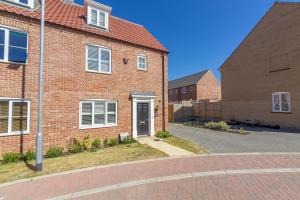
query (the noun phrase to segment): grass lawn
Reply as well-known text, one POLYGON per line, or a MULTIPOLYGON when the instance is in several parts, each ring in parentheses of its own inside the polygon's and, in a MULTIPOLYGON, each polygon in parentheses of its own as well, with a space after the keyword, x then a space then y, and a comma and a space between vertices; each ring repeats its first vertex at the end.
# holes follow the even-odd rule
POLYGON ((207 154, 208 152, 208 150, 202 147, 197 144, 190 141, 173 136, 172 136, 168 138, 164 138, 163 141, 170 144, 194 153, 199 154, 207 154))
POLYGON ((27 164, 23 162, 14 163, 6 164, 0 164, 0 183, 7 182, 19 179, 29 178, 43 175, 61 172, 65 171, 95 166, 119 163, 130 161, 158 158, 162 157, 166 157, 167 155, 161 152, 146 145, 144 145, 137 143, 126 145, 119 145, 114 147, 101 150, 94 152, 83 152, 83 153, 64 156, 57 158, 44 160, 44 167, 42 172, 34 172, 33 168, 35 161, 28 162, 27 164))

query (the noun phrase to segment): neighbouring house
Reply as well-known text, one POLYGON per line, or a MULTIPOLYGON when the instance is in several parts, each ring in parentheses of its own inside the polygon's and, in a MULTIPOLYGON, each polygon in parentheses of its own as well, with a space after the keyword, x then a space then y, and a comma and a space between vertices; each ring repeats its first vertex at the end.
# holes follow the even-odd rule
MULTIPOLYGON (((82 138, 89 135, 93 138, 116 138, 121 133, 128 133, 135 138, 142 135, 154 135, 156 131, 163 130, 168 127, 167 108, 167 78, 168 50, 142 26, 110 15, 112 8, 91 0, 85 1, 84 6, 78 5, 70 0, 46 0, 45 33, 44 93, 43 98, 43 137, 45 150, 51 146, 60 146, 65 147, 72 138, 82 138)), ((0 153, 11 151, 24 151, 35 148, 37 128, 38 106, 39 51, 40 35, 40 10, 39 1, 33 0, 6 0, 0 2, 0 153)))
POLYGON ((207 70, 200 72, 187 76, 175 80, 169 81, 168 90, 169 103, 170 102, 175 102, 195 100, 202 100, 209 101, 211 100, 216 101, 221 99, 221 87, 219 82, 211 71, 212 70, 207 70))
POLYGON ((300 27, 300 3, 293 3, 281 2, 274 5, 221 67, 220 69, 222 77, 222 117, 226 120, 232 120, 254 124, 258 124, 272 126, 279 126, 289 128, 300 128, 300 27))

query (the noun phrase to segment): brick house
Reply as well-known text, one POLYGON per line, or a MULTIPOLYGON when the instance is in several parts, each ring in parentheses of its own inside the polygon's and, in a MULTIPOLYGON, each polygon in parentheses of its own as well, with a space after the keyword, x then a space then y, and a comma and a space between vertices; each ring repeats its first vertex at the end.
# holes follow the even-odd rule
POLYGON ((220 100, 221 96, 221 87, 219 82, 214 75, 210 70, 206 70, 191 75, 180 78, 175 80, 169 81, 168 86, 168 94, 169 102, 187 101, 192 100, 220 100))
MULTIPOLYGON (((112 16, 110 7, 91 0, 85 2, 84 6, 78 5, 71 1, 53 0, 46 0, 44 85, 43 106, 43 123, 44 145, 45 149, 55 145, 64 147, 73 138, 82 138, 89 134, 93 138, 116 138, 121 133, 126 132, 136 138, 141 135, 152 135, 157 131, 167 129, 167 92, 168 54, 167 49, 156 40, 143 26, 112 16)), ((25 151, 29 149, 35 149, 37 126, 39 60, 40 13, 38 1, 32 0, 7 0, 0 3, 0 153, 11 151, 25 151)))
POLYGON ((300 35, 300 3, 283 3, 275 3, 269 11, 227 60, 220 69, 222 76, 222 115, 225 120, 233 120, 257 124, 293 128, 300 128, 300 35))

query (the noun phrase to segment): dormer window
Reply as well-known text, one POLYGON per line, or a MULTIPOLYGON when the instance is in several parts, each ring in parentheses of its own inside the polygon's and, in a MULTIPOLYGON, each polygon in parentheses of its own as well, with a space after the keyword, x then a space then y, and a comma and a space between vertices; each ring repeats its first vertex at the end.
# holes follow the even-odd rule
POLYGON ((34 0, 7 0, 5 1, 9 2, 22 6, 30 8, 33 8, 34 6, 34 0))
POLYGON ((108 29, 108 21, 109 21, 108 17, 109 17, 108 13, 99 9, 94 8, 89 6, 88 9, 88 24, 91 25, 96 26, 102 28, 106 30, 108 29))
POLYGON ((92 26, 96 27, 106 30, 110 29, 109 28, 109 17, 111 13, 112 9, 111 7, 105 5, 98 2, 94 0, 85 0, 85 5, 87 9, 86 11, 87 13, 87 24, 92 26))

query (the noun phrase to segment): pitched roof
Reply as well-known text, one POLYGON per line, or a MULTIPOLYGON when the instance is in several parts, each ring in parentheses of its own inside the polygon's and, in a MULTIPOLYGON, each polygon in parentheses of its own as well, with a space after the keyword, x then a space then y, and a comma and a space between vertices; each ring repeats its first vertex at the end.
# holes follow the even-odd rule
POLYGON ((187 86, 194 85, 198 83, 204 76, 209 70, 204 70, 206 71, 203 71, 190 75, 174 80, 168 82, 168 88, 171 89, 187 86))
MULTIPOLYGON (((85 7, 77 4, 67 4, 60 0, 47 0, 45 8, 45 21, 54 24, 76 29, 82 31, 93 33, 102 36, 126 42, 133 44, 142 46, 153 49, 164 51, 168 51, 163 45, 142 26, 110 15, 110 24, 109 31, 104 31, 98 28, 92 27, 87 25, 86 20, 86 12, 85 7)), ((40 11, 39 7, 35 10, 30 10, 0 2, 0 12, 6 12, 36 19, 40 19, 40 11)))
POLYGON ((300 2, 279 2, 277 0, 265 14, 256 24, 248 34, 240 43, 224 62, 218 69, 220 71, 227 63, 231 57, 233 57, 235 52, 237 52, 250 36, 258 27, 268 16, 274 9, 275 7, 282 6, 289 6, 300 8, 300 2))

